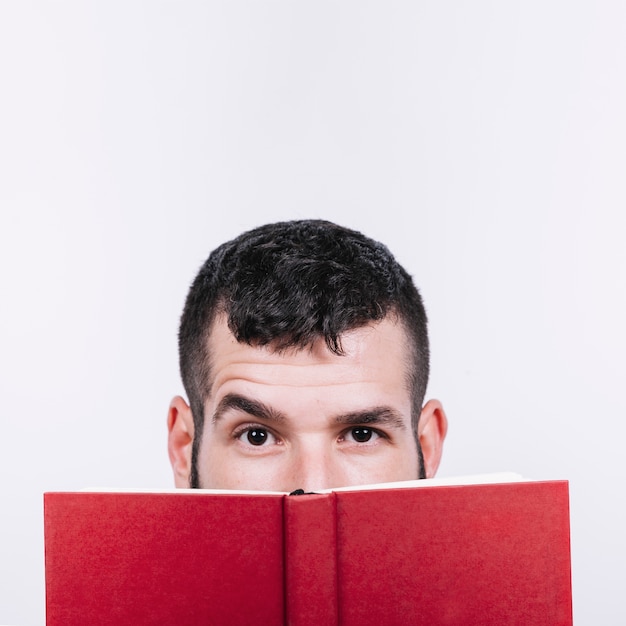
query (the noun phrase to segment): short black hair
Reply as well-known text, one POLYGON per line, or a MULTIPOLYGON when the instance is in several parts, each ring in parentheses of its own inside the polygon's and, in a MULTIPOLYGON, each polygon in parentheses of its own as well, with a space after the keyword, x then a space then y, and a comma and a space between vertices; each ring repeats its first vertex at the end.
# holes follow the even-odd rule
POLYGON ((211 372, 208 348, 210 330, 217 314, 224 314, 235 338, 250 345, 270 345, 276 349, 305 348, 321 337, 333 353, 342 355, 341 336, 347 331, 395 315, 405 328, 413 363, 407 366, 408 381, 412 395, 412 422, 415 434, 429 375, 429 348, 426 313, 421 297, 410 276, 385 246, 356 231, 322 220, 299 220, 265 225, 244 233, 214 250, 201 268, 188 293, 179 329, 179 354, 181 375, 193 416, 195 433, 192 449, 191 487, 198 486, 197 455, 204 422, 204 406, 210 391, 211 372))

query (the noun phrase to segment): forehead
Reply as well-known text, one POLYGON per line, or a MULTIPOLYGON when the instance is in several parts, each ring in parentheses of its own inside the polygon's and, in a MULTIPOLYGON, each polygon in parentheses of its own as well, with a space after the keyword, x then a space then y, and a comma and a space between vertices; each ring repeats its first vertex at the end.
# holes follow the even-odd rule
POLYGON ((401 323, 391 317, 344 333, 341 337, 343 355, 336 355, 329 350, 323 338, 318 339, 310 346, 277 351, 270 346, 252 346, 237 341, 229 329, 225 316, 221 315, 214 320, 208 341, 211 375, 209 397, 232 381, 241 381, 256 385, 291 387, 306 389, 368 386, 386 394, 407 396, 409 392, 410 351, 407 335, 401 323))

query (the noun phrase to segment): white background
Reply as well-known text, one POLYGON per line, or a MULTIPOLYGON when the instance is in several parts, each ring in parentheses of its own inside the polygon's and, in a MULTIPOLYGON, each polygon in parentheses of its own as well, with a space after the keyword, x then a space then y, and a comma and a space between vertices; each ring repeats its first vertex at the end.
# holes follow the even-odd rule
POLYGON ((575 622, 582 626, 626 624, 623 571, 626 560, 624 485, 626 310, 626 4, 620 1, 404 2, 390 1, 56 2, 0 2, 0 481, 0 623, 43 624, 44 618, 42 492, 92 487, 171 487, 172 483, 165 447, 165 415, 170 397, 182 391, 177 372, 176 332, 186 288, 212 248, 247 228, 278 219, 322 217, 356 228, 386 243, 416 279, 431 318, 433 372, 429 395, 442 399, 451 425, 441 476, 511 469, 532 478, 570 479, 575 622))

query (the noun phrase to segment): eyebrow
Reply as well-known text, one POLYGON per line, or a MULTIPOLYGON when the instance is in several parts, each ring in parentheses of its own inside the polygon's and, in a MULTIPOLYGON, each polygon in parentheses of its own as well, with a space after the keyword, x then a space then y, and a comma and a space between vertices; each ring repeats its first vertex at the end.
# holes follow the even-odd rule
POLYGON ((255 400, 236 394, 227 394, 220 401, 212 417, 213 423, 216 423, 228 410, 237 410, 248 414, 259 419, 271 422, 284 422, 286 418, 283 413, 272 408, 259 401, 255 400))
MULTIPOLYGON (((254 417, 265 421, 278 423, 283 422, 287 419, 283 413, 259 401, 237 394, 227 394, 220 401, 212 417, 213 424, 219 421, 224 414, 230 410, 234 410, 249 414, 254 417)), ((402 430, 406 430, 406 422, 397 411, 390 407, 381 406, 345 413, 335 416, 334 422, 338 424, 351 425, 383 425, 402 430)))
POLYGON ((406 425, 405 421, 397 411, 389 407, 381 406, 339 415, 335 419, 336 423, 351 425, 383 425, 402 430, 406 430, 406 425))

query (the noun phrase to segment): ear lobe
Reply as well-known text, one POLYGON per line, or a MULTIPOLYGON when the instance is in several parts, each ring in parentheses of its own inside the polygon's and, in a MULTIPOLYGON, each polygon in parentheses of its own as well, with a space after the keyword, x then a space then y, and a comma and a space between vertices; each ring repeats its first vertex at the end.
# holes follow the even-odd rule
POLYGON ((176 396, 170 404, 167 421, 168 433, 168 453, 174 474, 175 486, 179 488, 188 488, 191 465, 191 454, 194 431, 193 419, 190 407, 182 397, 176 396))
POLYGON ((447 419, 441 403, 437 400, 429 400, 424 406, 421 412, 418 427, 418 436, 423 455, 426 477, 431 478, 435 476, 437 470, 441 459, 443 444, 447 431, 447 419))

